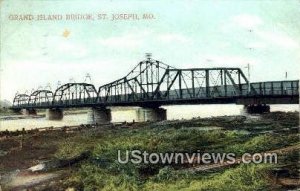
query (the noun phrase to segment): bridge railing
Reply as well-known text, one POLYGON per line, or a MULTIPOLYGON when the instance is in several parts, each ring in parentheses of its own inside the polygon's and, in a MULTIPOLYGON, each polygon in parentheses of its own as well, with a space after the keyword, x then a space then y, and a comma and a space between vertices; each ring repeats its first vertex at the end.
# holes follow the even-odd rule
POLYGON ((97 103, 121 103, 130 102, 143 101, 162 100, 166 100, 187 99, 201 99, 221 97, 229 97, 238 96, 240 95, 232 85, 227 85, 226 88, 223 86, 215 86, 209 87, 209 92, 207 96, 206 87, 190 88, 181 89, 181 93, 180 95, 179 90, 169 90, 167 96, 163 96, 161 95, 166 95, 167 91, 160 91, 160 96, 153 96, 153 92, 149 92, 146 94, 140 93, 130 94, 126 94, 112 95, 107 97, 103 97, 99 98, 97 103))
POLYGON ((273 95, 274 96, 283 95, 281 96, 288 95, 299 95, 299 80, 296 80, 292 81, 275 81, 263 82, 259 82, 251 83, 251 85, 255 91, 256 92, 250 91, 252 92, 248 93, 248 89, 247 84, 243 84, 243 95, 248 95, 269 96, 273 95))
POLYGON ((64 100, 54 100, 52 103, 53 106, 73 106, 85 104, 92 104, 96 103, 96 101, 97 97, 90 97, 90 98, 74 99, 66 100, 68 99, 64 100))
MULTIPOLYGON (((284 96, 287 95, 299 95, 299 81, 274 81, 270 82, 259 82, 251 83, 251 87, 249 92, 249 84, 240 84, 241 88, 241 92, 237 92, 233 85, 227 85, 226 88, 223 86, 213 86, 209 88, 209 96, 206 92, 206 87, 195 88, 195 94, 191 94, 192 90, 191 88, 181 89, 182 93, 180 97, 179 90, 169 90, 167 97, 155 97, 151 98, 151 92, 147 94, 150 95, 150 98, 141 93, 136 93, 135 95, 131 94, 116 95, 112 95, 108 97, 104 100, 105 97, 101 97, 101 101, 97 103, 107 103, 105 102, 113 103, 132 102, 136 101, 165 100, 188 99, 202 99, 211 98, 234 97, 240 97, 255 96, 253 95, 260 96, 270 96, 275 95, 273 96, 280 95, 284 96)), ((165 95, 166 91, 160 91, 161 95, 165 95)))

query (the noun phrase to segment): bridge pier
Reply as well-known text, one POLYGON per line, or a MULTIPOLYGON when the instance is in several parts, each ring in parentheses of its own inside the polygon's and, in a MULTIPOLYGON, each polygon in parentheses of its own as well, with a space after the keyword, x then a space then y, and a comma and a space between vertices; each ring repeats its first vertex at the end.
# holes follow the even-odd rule
POLYGON ((22 115, 37 115, 37 113, 35 109, 21 109, 21 111, 20 111, 22 115))
POLYGON ((61 120, 63 117, 63 111, 62 109, 54 108, 50 108, 52 109, 47 109, 46 112, 46 119, 51 120, 61 120))
POLYGON ((112 119, 111 114, 111 110, 106 108, 92 108, 88 111, 87 116, 87 120, 88 124, 92 124, 99 123, 99 124, 110 123, 111 119, 112 119))
POLYGON ((251 104, 249 105, 245 105, 244 107, 247 113, 251 114, 255 114, 268 113, 270 112, 270 106, 265 104, 251 104))
POLYGON ((11 109, 12 112, 17 115, 23 115, 23 113, 22 109, 11 109))
POLYGON ((166 110, 167 109, 159 108, 146 108, 142 107, 144 108, 138 108, 136 111, 136 116, 137 122, 154 121, 162 121, 167 119, 166 110))

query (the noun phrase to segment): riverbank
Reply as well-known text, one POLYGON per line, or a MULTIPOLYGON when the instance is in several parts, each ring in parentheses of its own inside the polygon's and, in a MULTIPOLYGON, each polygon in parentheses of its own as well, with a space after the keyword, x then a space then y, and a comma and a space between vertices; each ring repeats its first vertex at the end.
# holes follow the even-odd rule
POLYGON ((45 114, 31 115, 20 115, 14 114, 16 115, 6 115, 0 116, 0 120, 12 120, 27 119, 31 119, 44 118, 45 116, 45 114))
POLYGON ((29 188, 39 190, 64 190, 68 188, 92 190, 164 190, 168 189, 205 190, 216 188, 236 188, 240 190, 252 190, 257 189, 272 190, 276 189, 297 188, 299 180, 298 173, 299 166, 297 162, 299 157, 297 149, 279 155, 278 164, 251 164, 235 165, 203 172, 196 172, 188 170, 194 165, 186 164, 181 165, 177 164, 166 165, 160 164, 121 164, 117 162, 117 151, 133 150, 137 149, 149 152, 169 153, 174 152, 205 152, 226 153, 231 152, 236 153, 238 157, 245 152, 262 152, 290 147, 298 148, 299 142, 299 112, 277 112, 262 115, 261 117, 230 116, 207 118, 196 118, 189 120, 177 120, 152 123, 127 123, 115 125, 88 126, 69 131, 57 131, 45 130, 14 136, 8 136, 0 138, 0 169, 2 189, 16 188, 20 189, 29 188), (69 161, 87 152, 90 153, 86 158, 66 166, 55 166, 47 170, 33 173, 27 170, 31 167, 42 164, 46 161, 69 161), (41 177, 38 182, 28 184, 33 176, 41 177), (22 178, 27 177, 29 181, 23 180, 25 184, 20 184, 22 178), (290 180, 294 184, 287 184, 290 180))
MULTIPOLYGON (((3 108, 0 112, 0 120, 11 120, 26 119, 43 118, 46 116, 46 112, 43 110, 39 110, 37 111, 37 115, 23 115, 19 113, 11 111, 12 110, 7 109, 3 110, 3 108)), ((88 111, 88 109, 68 109, 64 111, 64 115, 82 114, 86 114, 88 111)))

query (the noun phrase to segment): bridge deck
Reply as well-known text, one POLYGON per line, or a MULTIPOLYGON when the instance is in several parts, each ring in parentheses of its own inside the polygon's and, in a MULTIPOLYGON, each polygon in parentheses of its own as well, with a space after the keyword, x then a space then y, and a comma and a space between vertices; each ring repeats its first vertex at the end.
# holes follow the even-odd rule
MULTIPOLYGON (((31 108, 29 109, 62 108, 91 107, 122 106, 138 106, 155 107, 163 105, 190 104, 223 104, 232 103, 248 105, 249 104, 257 104, 261 103, 268 104, 299 104, 299 81, 276 81, 272 82, 264 82, 250 83, 253 88, 249 93, 247 84, 241 84, 242 91, 238 95, 232 86, 227 86, 227 91, 225 92, 223 86, 217 86, 209 87, 210 93, 208 96, 205 92, 206 87, 191 89, 181 89, 182 93, 180 97, 178 94, 179 90, 170 90, 170 91, 167 97, 156 97, 151 99, 143 94, 136 94, 135 96, 131 94, 115 95, 104 97, 97 97, 99 96, 79 99, 73 99, 57 100, 35 103, 26 103, 12 106, 13 109, 31 108), (199 92, 194 96, 188 92, 199 92)), ((166 92, 161 91, 161 95, 166 92)))
POLYGON ((100 86, 97 91, 93 84, 81 83, 70 83, 64 84, 57 88, 54 92, 47 90, 36 90, 31 95, 23 94, 16 95, 12 109, 33 108, 54 108, 85 107, 126 106, 139 106, 156 107, 161 105, 182 104, 201 104, 224 103, 250 104, 261 103, 299 103, 299 80, 289 81, 277 81, 250 83, 240 68, 227 68, 223 67, 215 68, 200 68, 178 69, 174 68, 159 61, 147 57, 147 59, 139 62, 131 72, 124 77, 107 84, 100 86))

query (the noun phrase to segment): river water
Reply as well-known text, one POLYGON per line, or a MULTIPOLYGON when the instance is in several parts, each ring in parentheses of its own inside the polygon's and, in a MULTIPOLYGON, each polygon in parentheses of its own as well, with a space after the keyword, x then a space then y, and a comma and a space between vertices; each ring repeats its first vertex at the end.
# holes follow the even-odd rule
MULTIPOLYGON (((190 119, 194 117, 210 117, 215 116, 234 115, 238 115, 245 114, 242 105, 228 104, 219 104, 214 105, 191 105, 169 106, 162 107, 167 109, 167 119, 171 120, 176 119, 190 119)), ((44 127, 48 127, 53 126, 53 127, 68 126, 84 124, 87 124, 87 113, 82 113, 80 114, 73 114, 65 115, 62 120, 50 121, 44 118, 26 119, 4 120, 0 120, 0 131, 5 131, 6 129, 12 131, 19 129, 25 128, 26 130, 44 127)), ((123 122, 125 121, 130 122, 136 120, 135 111, 136 108, 122 108, 114 107, 116 108, 111 108, 112 112, 112 122, 123 122)), ((299 111, 299 104, 291 104, 289 105, 271 105, 271 111, 299 111)))

